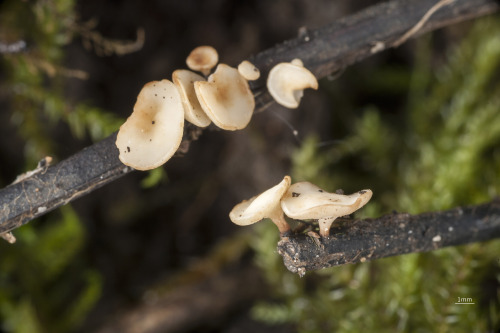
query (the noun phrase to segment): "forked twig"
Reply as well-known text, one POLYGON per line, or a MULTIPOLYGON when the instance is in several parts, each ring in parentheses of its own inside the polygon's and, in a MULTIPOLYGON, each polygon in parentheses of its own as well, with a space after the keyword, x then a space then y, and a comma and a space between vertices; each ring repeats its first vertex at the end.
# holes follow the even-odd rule
MULTIPOLYGON (((450 24, 496 12, 500 9, 500 2, 493 0, 456 0, 428 17, 424 20, 422 16, 434 2, 433 0, 394 0, 379 4, 315 30, 307 30, 307 33, 258 54, 250 60, 261 70, 262 78, 251 85, 256 98, 256 112, 262 111, 272 103, 272 99, 265 89, 265 78, 269 70, 277 63, 299 58, 319 79, 373 55, 374 41, 393 40, 416 28, 410 22, 421 21, 418 31, 420 33, 433 30, 450 24)), ((17 228, 35 218, 88 193, 132 171, 120 162, 115 144, 116 133, 107 138, 46 169, 0 190, 0 233, 5 233, 17 228)), ((184 142, 186 146, 195 137, 186 133, 184 142)), ((406 38, 416 36, 414 31, 413 34, 406 38)))

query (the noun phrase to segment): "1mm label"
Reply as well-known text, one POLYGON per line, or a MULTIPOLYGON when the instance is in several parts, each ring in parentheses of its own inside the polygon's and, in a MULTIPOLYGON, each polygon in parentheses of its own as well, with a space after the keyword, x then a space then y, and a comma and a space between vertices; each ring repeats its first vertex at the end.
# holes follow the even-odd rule
POLYGON ((462 297, 458 297, 458 301, 454 304, 476 304, 474 303, 472 298, 462 297))

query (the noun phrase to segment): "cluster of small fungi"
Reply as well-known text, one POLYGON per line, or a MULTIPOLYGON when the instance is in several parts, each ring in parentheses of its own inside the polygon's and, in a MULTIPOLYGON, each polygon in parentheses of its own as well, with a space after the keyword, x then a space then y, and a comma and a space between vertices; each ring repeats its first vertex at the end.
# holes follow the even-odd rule
MULTIPOLYGON (((140 91, 132 114, 120 128, 116 141, 120 160, 126 165, 138 170, 149 170, 160 166, 170 159, 179 148, 182 138, 185 120, 199 127, 207 127, 212 123, 224 130, 240 130, 247 126, 253 114, 255 106, 254 98, 247 81, 256 80, 260 77, 260 71, 248 61, 241 62, 237 69, 220 63, 212 74, 209 74, 218 62, 217 50, 209 46, 196 47, 189 55, 185 63, 192 71, 180 69, 172 72, 172 81, 166 80, 148 82, 140 91), (198 71, 204 76, 197 74, 193 71, 198 71)), ((300 182, 293 185, 289 176, 285 176, 282 182, 261 194, 237 205, 230 213, 230 219, 237 225, 249 225, 268 217, 278 226, 281 237, 290 233, 290 227, 284 217, 284 212, 289 218, 307 220, 318 220, 321 236, 328 237, 331 225, 337 217, 349 215, 367 203, 373 194, 370 190, 363 190, 350 195, 329 193, 308 182, 300 182)), ((314 75, 304 67, 301 59, 295 59, 288 63, 279 63, 270 70, 267 80, 268 91, 277 103, 289 108, 297 108, 303 95, 303 90, 307 88, 318 89, 318 82, 314 75)))
POLYGON ((355 193, 348 195, 327 192, 312 183, 306 182, 299 182, 292 185, 290 176, 285 176, 283 180, 275 186, 260 194, 242 202, 234 207, 229 215, 232 222, 238 225, 246 226, 261 221, 262 219, 269 218, 276 224, 280 232, 281 237, 289 235, 291 231, 290 226, 284 218, 285 214, 292 219, 305 220, 317 220, 319 224, 319 228, 321 237, 328 237, 332 223, 339 217, 351 214, 366 204, 372 196, 372 191, 368 189, 359 191, 355 193))
MULTIPOLYGON (((236 69, 222 63, 218 65, 218 55, 216 50, 208 45, 195 48, 189 55, 185 63, 192 71, 181 69, 172 72, 172 81, 166 80, 148 82, 140 91, 132 114, 120 128, 116 141, 121 162, 137 170, 149 170, 160 166, 169 160, 179 148, 182 138, 185 120, 199 127, 207 127, 212 122, 217 126, 225 130, 239 130, 245 128, 250 121, 255 108, 255 100, 248 83, 249 80, 257 80, 260 76, 260 71, 248 61, 243 61, 236 69), (211 70, 217 65, 215 71, 211 74, 211 70), (199 71, 203 76, 192 72, 199 71)), ((296 59, 289 63, 281 63, 272 68, 267 78, 267 88, 277 103, 289 108, 297 108, 305 88, 317 89, 318 83, 314 75, 302 65, 302 61, 296 59)))

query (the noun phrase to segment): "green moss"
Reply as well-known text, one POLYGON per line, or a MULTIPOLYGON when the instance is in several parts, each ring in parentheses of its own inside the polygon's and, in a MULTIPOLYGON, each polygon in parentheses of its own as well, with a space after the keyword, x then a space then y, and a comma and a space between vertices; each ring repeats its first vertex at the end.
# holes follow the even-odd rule
MULTIPOLYGON (((0 6, 0 40, 7 43, 22 40, 26 41, 27 47, 22 53, 2 54, 1 64, 5 78, 4 92, 10 99, 11 119, 25 143, 24 150, 26 169, 31 169, 45 156, 54 156, 57 146, 53 134, 58 126, 66 126, 77 139, 88 137, 97 141, 116 131, 122 122, 119 118, 101 109, 83 103, 70 100, 65 90, 68 79, 84 79, 87 74, 77 69, 68 69, 65 64, 65 48, 72 40, 77 26, 74 0, 51 0, 23 1, 12 0, 3 2, 0 6)), ((83 251, 85 232, 79 219, 69 206, 65 206, 56 213, 52 213, 41 223, 27 225, 15 231, 18 242, 13 245, 0 242, 0 330, 12 332, 63 332, 74 331, 83 320, 100 296, 102 283, 99 273, 85 266, 83 251)))
POLYGON ((100 140, 118 129, 123 121, 112 114, 86 104, 69 100, 64 90, 67 78, 85 79, 88 74, 78 69, 65 68, 64 57, 65 47, 73 38, 78 26, 74 9, 75 0, 52 0, 31 2, 7 1, 1 5, 2 12, 0 24, 0 28, 3 32, 0 37, 9 40, 25 40, 28 46, 26 52, 2 55, 2 67, 6 70, 8 92, 11 96, 12 122, 18 126, 21 137, 26 141, 25 154, 30 166, 34 165, 42 158, 53 153, 55 147, 51 135, 56 125, 62 122, 68 125, 74 136, 82 140, 88 134, 92 140, 100 140))
POLYGON ((81 253, 84 242, 84 230, 77 216, 69 206, 65 206, 60 209, 61 217, 48 222, 46 226, 35 231, 33 225, 27 225, 16 232, 17 240, 16 244, 11 245, 4 242, 0 243, 0 316, 5 330, 15 332, 66 332, 72 330, 82 322, 87 312, 93 307, 100 295, 102 283, 98 273, 90 269, 82 267, 81 260, 76 260, 81 253))

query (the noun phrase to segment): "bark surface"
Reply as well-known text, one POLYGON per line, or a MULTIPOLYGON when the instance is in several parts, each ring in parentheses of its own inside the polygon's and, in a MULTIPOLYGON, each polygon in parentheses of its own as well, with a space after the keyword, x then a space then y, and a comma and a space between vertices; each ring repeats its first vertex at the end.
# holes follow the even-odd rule
POLYGON ((278 244, 278 252, 282 256, 287 269, 302 276, 309 270, 316 270, 339 265, 361 262, 386 257, 417 252, 426 252, 449 246, 454 246, 494 239, 500 237, 500 198, 489 203, 474 206, 462 207, 440 212, 432 212, 415 215, 397 213, 388 215, 375 219, 365 219, 334 224, 331 229, 329 238, 317 238, 304 234, 295 235, 282 239, 278 244))

